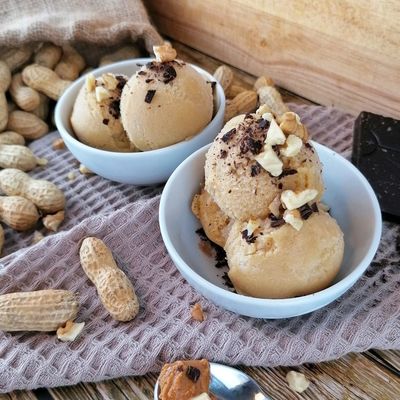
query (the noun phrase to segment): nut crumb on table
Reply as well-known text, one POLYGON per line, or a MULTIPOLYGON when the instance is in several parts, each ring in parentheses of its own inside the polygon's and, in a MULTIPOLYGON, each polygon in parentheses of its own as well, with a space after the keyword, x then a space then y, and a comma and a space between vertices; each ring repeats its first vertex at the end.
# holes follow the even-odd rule
POLYGON ((195 303, 191 310, 191 315, 194 320, 201 322, 205 320, 206 318, 206 317, 205 313, 204 313, 200 303, 196 302, 198 303, 195 303))

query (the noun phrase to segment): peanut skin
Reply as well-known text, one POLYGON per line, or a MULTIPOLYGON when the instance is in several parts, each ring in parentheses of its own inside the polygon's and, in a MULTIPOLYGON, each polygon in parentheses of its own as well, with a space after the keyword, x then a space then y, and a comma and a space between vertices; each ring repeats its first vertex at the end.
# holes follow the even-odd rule
POLYGON ((79 308, 79 304, 74 293, 66 290, 38 290, 40 291, 11 293, 0 295, 0 330, 9 331, 40 331, 45 332, 55 331, 69 320, 75 319, 79 308))
POLYGON ((37 209, 35 205, 29 200, 19 196, 0 196, 0 220, 4 223, 9 226, 13 229, 19 231, 25 231, 33 228, 36 224, 39 218, 39 214, 37 209))
POLYGON ((65 197, 62 191, 55 185, 49 181, 34 179, 24 172, 17 169, 8 168, 0 171, 0 188, 5 195, 12 196, 21 196, 33 202, 38 208, 46 213, 55 213, 65 208, 65 197))
POLYGON ((139 303, 132 284, 124 273, 117 266, 111 252, 101 239, 93 237, 89 237, 83 240, 80 250, 80 258, 81 264, 87 276, 95 285, 101 301, 106 309, 115 320, 122 321, 130 321, 139 313, 139 303))

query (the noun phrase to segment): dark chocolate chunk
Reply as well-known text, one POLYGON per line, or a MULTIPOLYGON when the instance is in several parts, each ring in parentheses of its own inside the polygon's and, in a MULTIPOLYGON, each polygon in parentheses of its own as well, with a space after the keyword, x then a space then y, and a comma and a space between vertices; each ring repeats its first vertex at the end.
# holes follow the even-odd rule
POLYGON ((240 150, 241 154, 245 154, 249 151, 254 155, 256 155, 260 153, 263 148, 263 141, 261 140, 257 140, 249 136, 245 136, 247 137, 244 137, 240 144, 240 150))
POLYGON ((261 167, 259 163, 257 162, 251 166, 251 177, 254 177, 258 175, 261 171, 261 167))
POLYGON ((114 100, 109 104, 109 113, 116 119, 118 119, 120 116, 120 100, 118 99, 114 100))
POLYGON ((154 81, 154 79, 150 78, 145 80, 146 83, 150 83, 154 81))
POLYGON ((286 176, 292 175, 297 173, 297 170, 293 169, 284 169, 280 175, 279 174, 279 179, 282 178, 286 176))
POLYGON ((225 143, 228 143, 235 134, 236 132, 236 128, 233 128, 230 130, 222 136, 221 140, 225 143))
POLYGON ((138 75, 144 76, 147 75, 147 72, 142 70, 140 71, 138 71, 138 75))
POLYGON ((170 82, 176 78, 177 74, 175 69, 172 65, 168 65, 165 69, 164 74, 163 72, 164 82, 166 84, 170 82))
POLYGON ((109 121, 109 119, 105 118, 104 118, 102 122, 104 125, 108 125, 109 121))
POLYGON ((194 382, 197 382, 201 374, 200 370, 198 368, 190 366, 189 365, 186 371, 186 374, 188 378, 194 382))
POLYGON ((148 90, 145 97, 145 102, 150 104, 151 103, 154 96, 156 92, 156 90, 148 90))
POLYGON ((255 242, 257 238, 257 236, 254 236, 254 233, 250 234, 252 235, 248 235, 248 231, 246 228, 245 230, 241 232, 242 238, 249 244, 251 244, 255 242))
POLYGON ((302 219, 305 220, 306 220, 312 215, 313 211, 311 207, 307 204, 305 204, 299 208, 299 211, 302 219))
POLYGON ((313 148, 309 142, 305 142, 307 143, 304 143, 305 147, 309 149, 313 149, 313 148))
POLYGON ((253 119, 253 115, 250 113, 246 113, 245 116, 244 120, 245 118, 245 120, 248 119, 253 119))
POLYGON ((208 242, 215 252, 215 262, 216 260, 215 267, 217 268, 221 268, 227 266, 226 253, 224 249, 213 242, 207 237, 203 228, 198 228, 196 232, 202 241, 208 242))
POLYGON ((222 274, 222 278, 224 281, 224 285, 229 288, 232 289, 234 289, 234 286, 232 282, 229 277, 228 273, 226 272, 224 272, 223 276, 222 274))
POLYGON ((220 157, 221 159, 225 159, 226 158, 228 153, 226 152, 228 151, 224 150, 221 149, 220 153, 220 157))
POLYGON ((356 120, 354 128, 354 135, 352 161, 366 177, 375 191, 382 210, 386 217, 391 216, 400 217, 400 120, 382 116, 367 112, 362 112, 356 120))
POLYGON ((311 208, 314 213, 318 213, 319 211, 317 203, 312 203, 311 206, 311 208))
POLYGON ((270 217, 271 222, 270 226, 274 228, 277 227, 284 225, 285 223, 284 219, 279 217, 275 217, 275 215, 273 214, 269 214, 269 219, 270 217))
POLYGON ((258 123, 258 127, 261 129, 265 129, 269 128, 270 124, 270 122, 268 120, 261 118, 258 123))
POLYGON ((125 85, 127 81, 127 80, 124 76, 120 75, 116 75, 115 78, 117 79, 118 83, 116 87, 119 91, 123 91, 122 90, 125 85))
POLYGON ((282 189, 283 188, 283 184, 281 183, 278 184, 278 189, 282 189))

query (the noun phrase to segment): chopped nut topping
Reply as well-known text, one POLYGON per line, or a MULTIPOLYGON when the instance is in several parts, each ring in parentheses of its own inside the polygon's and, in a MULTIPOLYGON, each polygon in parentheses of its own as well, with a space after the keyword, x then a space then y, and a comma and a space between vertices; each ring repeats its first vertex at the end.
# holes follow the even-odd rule
POLYGON ((55 150, 60 150, 65 148, 65 144, 62 138, 56 138, 52 143, 52 148, 55 150))
POLYGON ((303 221, 301 218, 300 212, 297 210, 286 210, 284 213, 283 218, 285 222, 289 224, 299 232, 303 225, 303 221))
POLYGON ((259 154, 255 157, 256 161, 268 172, 273 176, 278 177, 282 172, 283 168, 283 164, 271 146, 266 145, 263 152, 259 154))
POLYGON ((87 91, 90 92, 94 91, 96 87, 96 80, 95 76, 91 73, 90 73, 86 75, 85 86, 87 91))
POLYGON ((271 119, 270 124, 265 142, 266 145, 274 146, 275 145, 282 145, 286 142, 286 137, 276 122, 275 119, 271 119))
POLYGON ((290 157, 296 156, 300 151, 302 147, 303 143, 303 142, 298 136, 291 134, 287 137, 286 142, 286 146, 281 148, 280 151, 283 156, 290 157))
POLYGON ((64 342, 69 341, 74 341, 82 331, 84 327, 85 323, 84 322, 80 323, 75 323, 71 320, 67 321, 64 327, 61 327, 57 329, 57 335, 58 339, 64 342))
POLYGON ((309 386, 310 385, 310 381, 306 379, 305 375, 301 373, 295 371, 291 371, 287 373, 286 378, 289 384, 289 387, 293 390, 299 393, 301 393, 305 391, 309 386))
POLYGON ((318 191, 314 189, 306 189, 297 193, 290 190, 284 190, 281 195, 281 200, 285 207, 289 210, 293 210, 299 208, 310 201, 314 200, 318 195, 318 191))
POLYGON ((191 311, 191 315, 194 320, 201 322, 205 320, 206 318, 201 306, 200 303, 195 303, 191 311))
POLYGON ((110 95, 109 91, 103 87, 102 86, 98 86, 95 88, 95 92, 96 100, 99 104, 105 100, 109 99, 110 95))
POLYGON ((116 89, 119 82, 118 81, 114 74, 108 73, 104 73, 101 78, 104 83, 105 88, 111 91, 115 90, 116 89))
POLYGON ((166 43, 165 44, 158 46, 153 46, 153 51, 156 57, 156 60, 160 62, 164 62, 173 61, 177 56, 177 52, 170 44, 166 43))
POLYGON ((265 104, 261 105, 260 106, 256 111, 256 115, 258 116, 261 116, 266 113, 268 113, 272 115, 272 110, 265 104))

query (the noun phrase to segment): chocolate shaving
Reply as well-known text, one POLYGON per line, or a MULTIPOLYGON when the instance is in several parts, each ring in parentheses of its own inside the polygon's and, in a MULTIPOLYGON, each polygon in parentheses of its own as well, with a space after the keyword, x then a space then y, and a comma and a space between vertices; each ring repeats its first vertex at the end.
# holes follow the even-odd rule
POLYGON ((147 92, 144 100, 145 102, 150 104, 151 103, 154 96, 156 92, 156 90, 148 90, 147 92))
POLYGON ((281 226, 285 224, 285 220, 283 218, 277 217, 273 214, 269 214, 269 217, 271 221, 270 226, 273 228, 281 226))
POLYGON ((311 203, 311 208, 314 213, 318 213, 319 211, 317 203, 313 203, 312 205, 311 203))
POLYGON ((143 76, 147 75, 147 72, 142 70, 138 72, 138 75, 142 75, 143 76))
POLYGON ((305 147, 309 149, 313 149, 310 143, 309 142, 305 142, 307 143, 304 143, 305 147))
POLYGON ((226 152, 228 151, 224 150, 221 149, 220 153, 220 157, 221 159, 225 159, 226 158, 228 153, 226 152))
POLYGON ((283 188, 283 184, 281 183, 278 184, 278 189, 282 189, 283 188))
POLYGON ((251 166, 251 177, 254 177, 258 175, 261 171, 261 167, 259 163, 257 162, 251 166))
POLYGON ((124 76, 120 75, 116 75, 115 78, 117 79, 118 83, 116 87, 119 91, 123 91, 122 90, 125 85, 127 81, 127 80, 124 76))
POLYGON ((102 122, 104 125, 108 125, 109 121, 109 119, 105 118, 104 118, 102 122))
POLYGON ((172 65, 168 65, 165 70, 163 75, 164 79, 164 83, 166 84, 170 82, 176 78, 177 74, 175 69, 172 65))
POLYGON ((186 376, 191 380, 194 382, 197 382, 201 374, 200 370, 198 368, 190 366, 189 365, 186 371, 186 376))
POLYGON ((258 122, 258 127, 261 129, 265 129, 269 128, 270 124, 271 123, 267 120, 262 118, 256 122, 258 122))
POLYGON ((294 169, 284 169, 280 175, 279 174, 279 179, 283 178, 283 177, 296 174, 298 171, 294 169))
POLYGON ((248 235, 248 231, 246 228, 245 230, 241 232, 242 238, 249 244, 251 244, 255 242, 257 238, 257 236, 254 236, 254 233, 250 234, 252 235, 248 235))
POLYGON ((151 79, 146 79, 145 81, 146 83, 150 83, 154 81, 154 79, 150 78, 151 79))
POLYGON ((198 235, 202 241, 208 242, 210 246, 214 249, 215 253, 215 262, 216 260, 215 267, 217 268, 221 268, 227 266, 226 254, 223 248, 219 246, 210 240, 206 235, 203 228, 199 228, 199 229, 195 231, 198 235))
MULTIPOLYGON (((234 286, 227 272, 224 272, 223 276, 222 274, 222 278, 224 281, 224 285, 229 288, 232 289, 234 289, 234 286)), ((236 292, 235 290, 234 292, 236 292)))
POLYGON ((263 148, 263 141, 259 140, 257 140, 249 136, 248 137, 244 137, 240 145, 240 151, 242 155, 248 152, 249 151, 254 155, 256 155, 260 153, 263 148))
POLYGON ((224 143, 228 143, 232 138, 235 134, 236 132, 236 128, 233 128, 223 135, 221 139, 224 143))
POLYGON ((121 100, 117 99, 110 102, 109 107, 109 113, 116 119, 118 119, 120 116, 120 101, 121 100))
POLYGON ((305 220, 306 220, 312 215, 313 211, 311 207, 307 204, 305 204, 299 208, 299 211, 302 219, 305 220))

